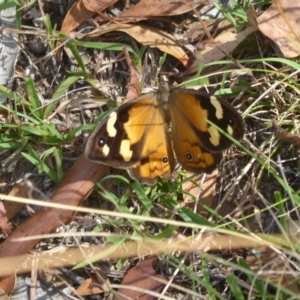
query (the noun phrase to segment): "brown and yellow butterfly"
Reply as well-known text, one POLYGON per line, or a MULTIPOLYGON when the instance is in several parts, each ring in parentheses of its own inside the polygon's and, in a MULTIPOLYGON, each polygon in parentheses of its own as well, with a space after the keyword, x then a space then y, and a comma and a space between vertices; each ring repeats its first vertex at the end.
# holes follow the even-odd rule
POLYGON ((125 103, 98 124, 88 141, 85 153, 87 158, 92 161, 123 169, 127 169, 131 177, 145 184, 154 185, 159 177, 166 179, 170 177, 174 169, 176 158, 184 169, 196 173, 205 172, 209 173, 216 168, 222 157, 222 152, 231 146, 232 142, 217 130, 213 123, 229 135, 238 140, 243 137, 244 129, 243 119, 235 109, 225 101, 192 89, 175 88, 168 91, 166 87, 162 87, 156 92, 146 94, 125 103))

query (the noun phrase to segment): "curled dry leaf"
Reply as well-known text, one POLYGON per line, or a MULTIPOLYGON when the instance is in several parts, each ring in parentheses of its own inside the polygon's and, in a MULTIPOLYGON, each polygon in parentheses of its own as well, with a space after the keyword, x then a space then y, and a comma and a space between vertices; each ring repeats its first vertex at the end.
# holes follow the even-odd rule
POLYGON ((141 0, 139 3, 127 10, 118 17, 123 19, 132 18, 140 19, 152 16, 158 17, 159 16, 170 16, 182 14, 187 12, 206 2, 205 0, 189 0, 181 1, 159 0, 141 0))
POLYGON ((167 53, 173 56, 179 60, 185 66, 188 64, 189 60, 188 56, 177 41, 172 35, 165 32, 154 27, 136 24, 109 24, 111 25, 104 26, 91 32, 91 33, 84 35, 79 34, 78 37, 96 37, 109 32, 116 31, 121 31, 126 33, 131 36, 140 43, 147 46, 151 47, 155 47, 161 50, 162 52, 167 53))
POLYGON ((80 24, 95 14, 101 14, 102 11, 109 6, 110 6, 116 2, 116 0, 98 0, 90 1, 84 0, 80 0, 74 3, 74 4, 68 12, 64 20, 61 30, 62 33, 66 34, 78 27, 80 24))
POLYGON ((277 0, 257 19, 259 28, 261 32, 275 42, 285 57, 290 58, 295 57, 300 55, 300 45, 299 34, 300 28, 299 19, 300 3, 299 1, 281 0, 277 0))
MULTIPOLYGON (((74 4, 68 12, 65 18, 61 29, 61 33, 67 34, 78 27, 83 22, 92 16, 97 13, 100 16, 105 19, 109 19, 105 15, 101 13, 104 9, 116 2, 116 0, 96 0, 92 1, 84 0, 78 0, 74 4)), ((56 56, 57 61, 61 60, 62 51, 61 47, 62 43, 61 41, 57 41, 56 45, 57 49, 56 56)))
POLYGON ((300 136, 296 134, 292 134, 288 132, 279 126, 277 121, 276 120, 272 120, 272 128, 275 136, 280 140, 293 145, 300 149, 300 136))
POLYGON ((128 88, 127 96, 126 100, 128 101, 133 99, 139 96, 139 86, 137 74, 129 54, 127 48, 123 49, 123 50, 125 57, 130 73, 130 82, 128 88))

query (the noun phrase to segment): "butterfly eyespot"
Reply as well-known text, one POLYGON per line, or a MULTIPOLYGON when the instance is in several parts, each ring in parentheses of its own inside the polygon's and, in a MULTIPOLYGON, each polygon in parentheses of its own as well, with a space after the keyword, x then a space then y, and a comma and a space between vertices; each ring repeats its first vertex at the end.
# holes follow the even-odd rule
POLYGON ((166 164, 169 162, 169 161, 167 157, 163 157, 162 160, 163 163, 166 164))
POLYGON ((101 140, 100 138, 98 143, 100 147, 102 147, 106 144, 105 139, 101 138, 101 140))
POLYGON ((233 118, 229 117, 227 121, 228 121, 228 124, 232 126, 233 124, 234 126, 234 122, 233 118))
POLYGON ((192 154, 188 153, 186 154, 186 158, 188 161, 192 161, 193 157, 192 154))

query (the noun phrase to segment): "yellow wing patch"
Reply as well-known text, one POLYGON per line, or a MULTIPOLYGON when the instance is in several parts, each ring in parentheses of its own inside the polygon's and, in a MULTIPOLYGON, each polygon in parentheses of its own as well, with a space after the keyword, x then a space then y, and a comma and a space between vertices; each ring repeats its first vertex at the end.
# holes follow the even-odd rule
POLYGON ((141 159, 134 167, 129 170, 129 174, 134 178, 139 180, 142 183, 152 185, 156 182, 159 177, 166 179, 170 177, 173 171, 175 163, 170 137, 168 131, 168 127, 158 106, 155 98, 153 102, 152 112, 151 127, 150 125, 147 131, 147 138, 144 144, 141 159))

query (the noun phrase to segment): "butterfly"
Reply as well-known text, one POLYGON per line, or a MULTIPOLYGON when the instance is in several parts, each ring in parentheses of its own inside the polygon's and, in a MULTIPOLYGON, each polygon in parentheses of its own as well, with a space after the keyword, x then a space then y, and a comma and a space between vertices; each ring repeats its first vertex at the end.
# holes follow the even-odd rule
POLYGON ((111 166, 116 168, 127 169, 130 176, 144 184, 151 185, 155 184, 159 178, 169 179, 172 174, 177 160, 183 169, 194 173, 211 172, 216 168, 222 157, 222 151, 232 146, 232 141, 218 131, 217 126, 236 140, 242 139, 244 132, 244 122, 240 114, 227 102, 205 93, 192 89, 174 88, 170 90, 163 86, 158 91, 146 94, 120 105, 117 110, 112 112, 96 126, 87 143, 85 154, 89 160, 111 166))

